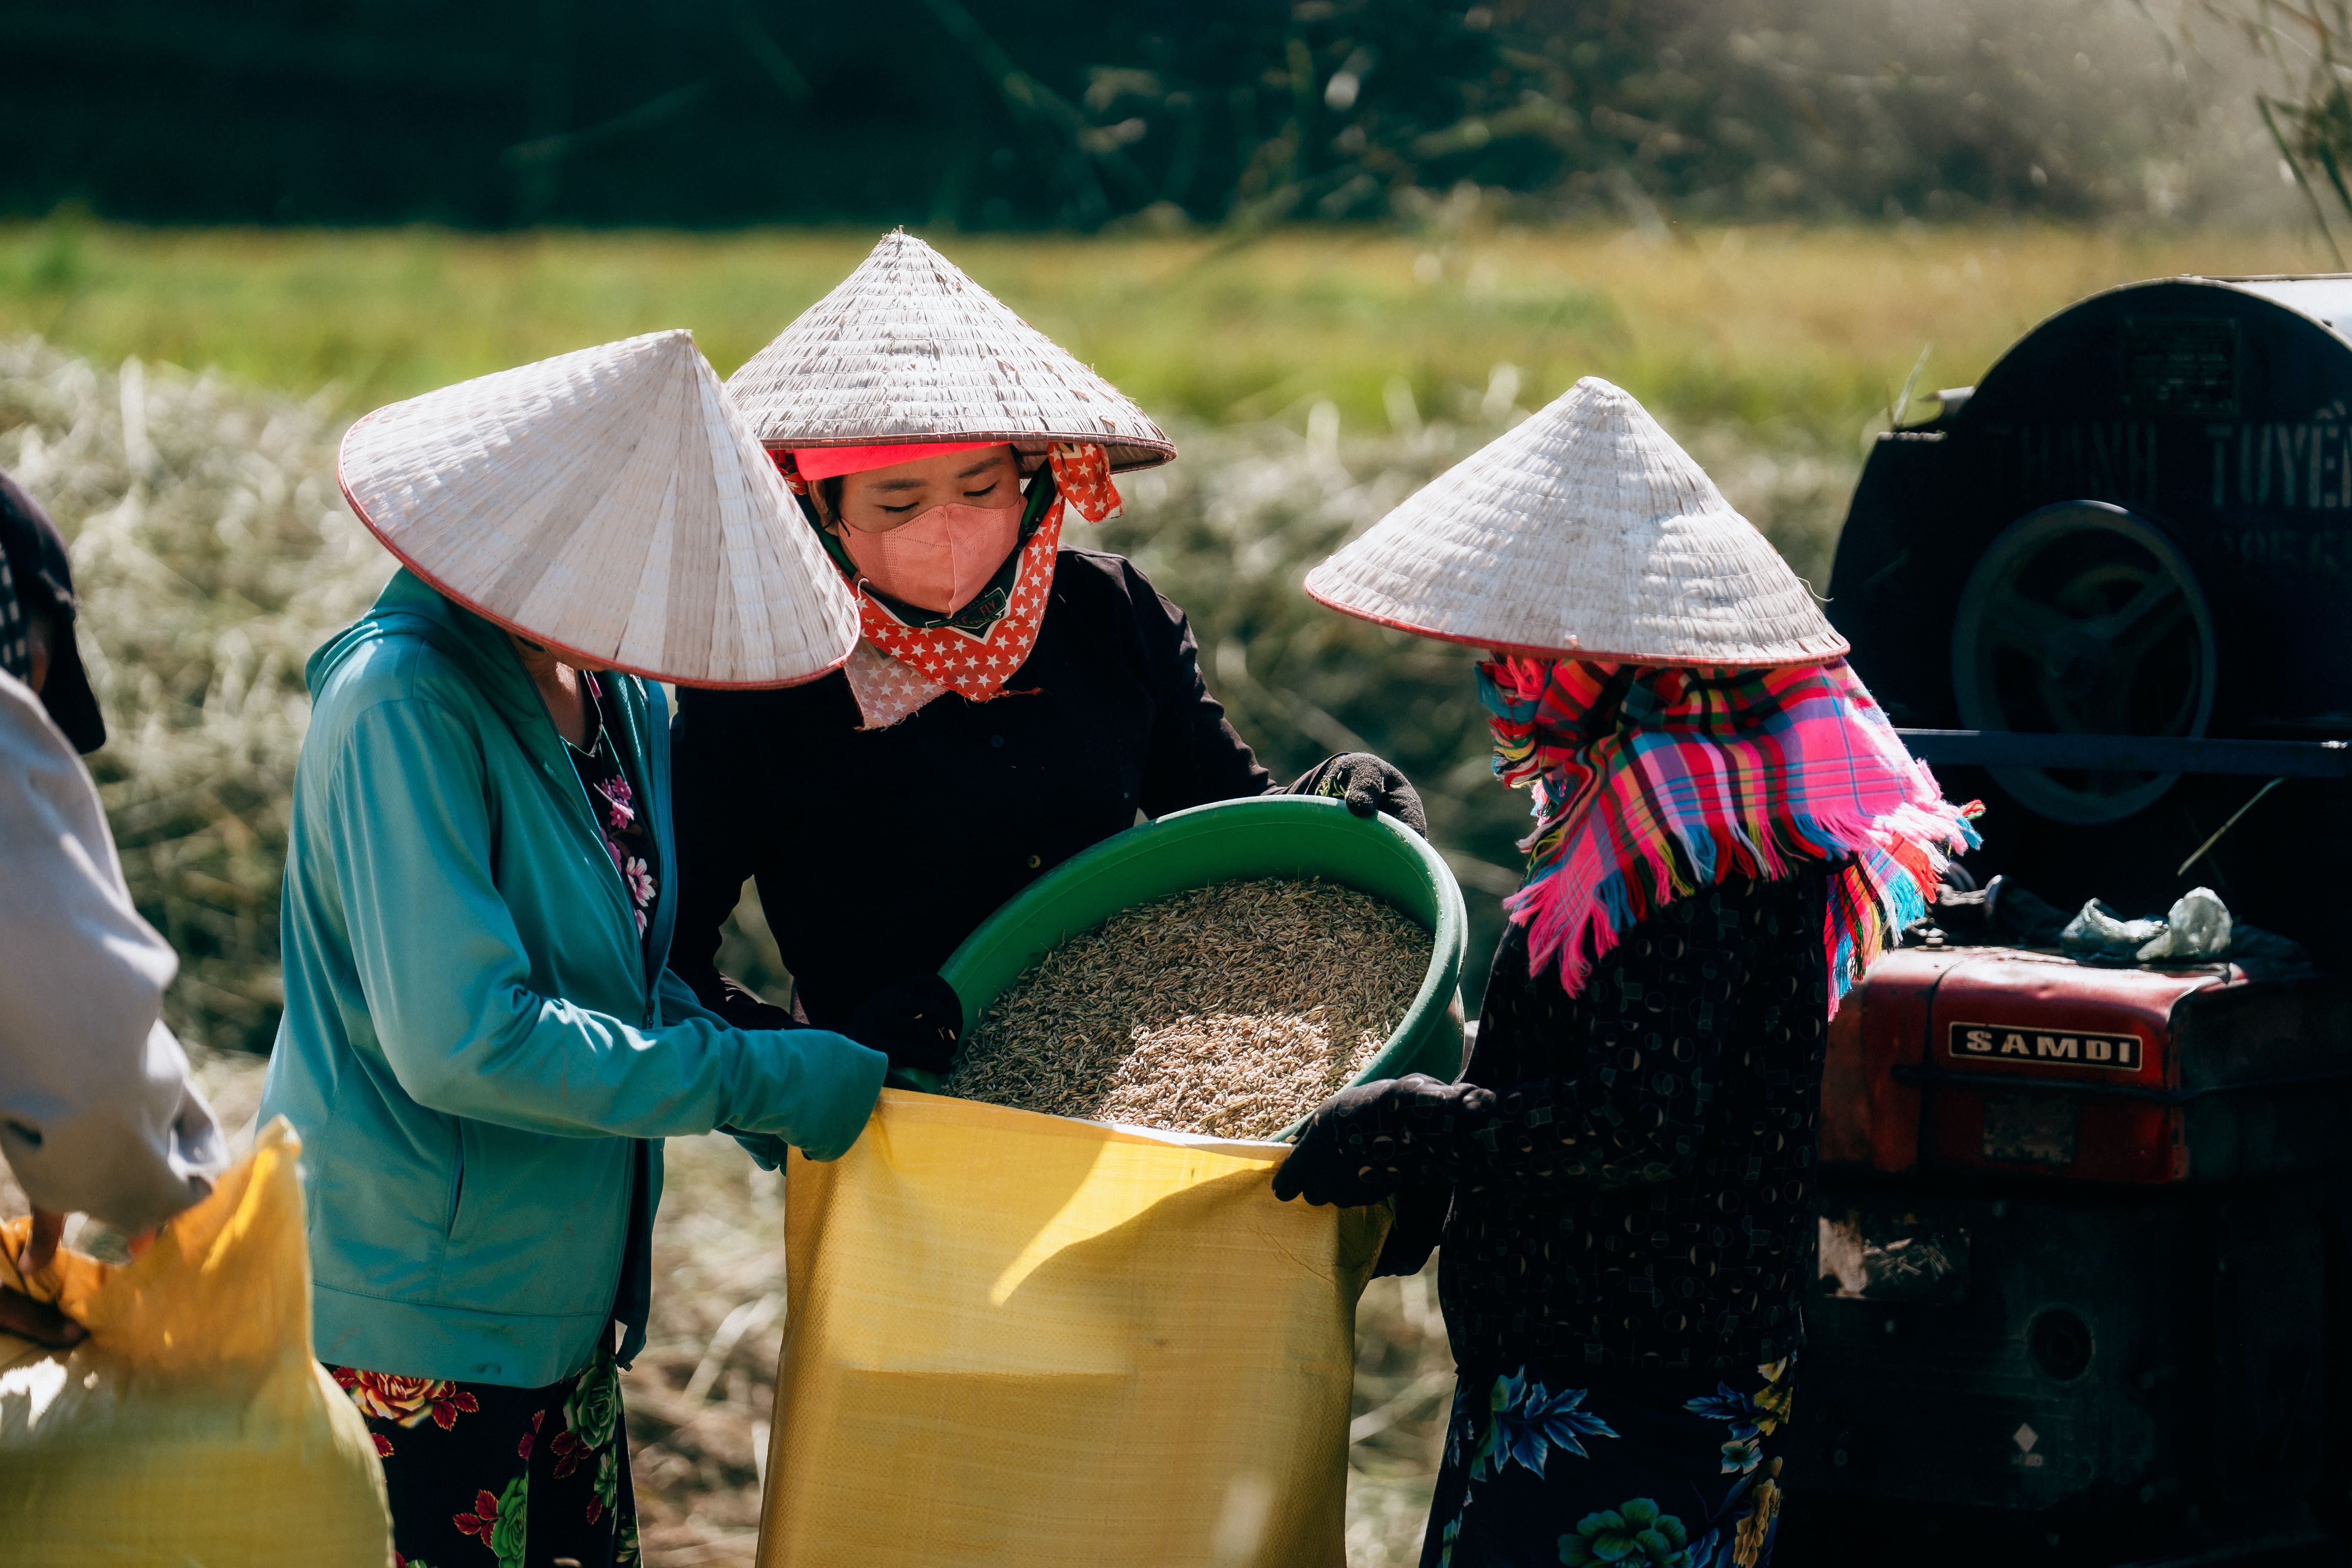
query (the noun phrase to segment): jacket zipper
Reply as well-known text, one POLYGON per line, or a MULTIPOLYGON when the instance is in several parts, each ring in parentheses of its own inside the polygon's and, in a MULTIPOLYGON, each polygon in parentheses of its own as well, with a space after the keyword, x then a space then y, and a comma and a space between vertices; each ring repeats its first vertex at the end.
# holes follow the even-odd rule
POLYGON ((445 1239, 454 1237, 455 1226, 461 1206, 466 1173, 463 1120, 454 1119, 453 1136, 455 1144, 454 1167, 451 1194, 444 1228, 445 1239))
MULTIPOLYGON (((647 1008, 652 1001, 651 977, 646 976, 644 935, 635 930, 635 907, 619 868, 613 864, 593 802, 571 759, 563 736, 556 731, 551 718, 542 713, 547 731, 554 738, 559 762, 551 763, 542 756, 540 766, 553 786, 573 803, 575 826, 584 818, 593 858, 604 868, 604 884, 618 902, 622 925, 638 956, 637 968, 646 989, 647 1008)), ((639 810, 650 814, 650 803, 639 802, 639 810)), ((662 875, 667 880, 667 867, 662 875)))

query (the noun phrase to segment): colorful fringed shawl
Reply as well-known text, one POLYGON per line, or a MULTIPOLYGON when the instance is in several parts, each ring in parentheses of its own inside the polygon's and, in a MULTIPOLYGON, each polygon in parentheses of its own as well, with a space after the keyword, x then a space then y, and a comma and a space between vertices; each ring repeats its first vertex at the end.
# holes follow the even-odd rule
POLYGON ((1564 987, 1573 994, 1624 931, 1668 902, 1729 877, 1781 878, 1805 861, 1847 862, 1833 881, 1823 939, 1832 977, 1830 1009, 1879 952, 1927 911, 1948 857, 1978 843, 1968 820, 1981 808, 1947 804, 1928 769, 1907 753, 1881 709, 1844 663, 1726 674, 1514 657, 1479 666, 1480 691, 1492 714, 1497 776, 1534 794, 1527 883, 1505 904, 1511 919, 1528 929, 1531 973, 1557 958, 1564 987))

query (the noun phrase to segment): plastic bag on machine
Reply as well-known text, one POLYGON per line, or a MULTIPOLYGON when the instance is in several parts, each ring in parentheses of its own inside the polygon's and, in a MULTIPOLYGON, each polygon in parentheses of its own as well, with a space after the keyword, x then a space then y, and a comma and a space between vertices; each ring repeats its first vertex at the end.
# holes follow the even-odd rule
POLYGON ((2232 946, 2233 920, 2222 900, 2208 888, 2196 888, 2176 901, 2167 916, 2163 931, 2136 952, 2138 963, 2209 961, 2228 952, 2232 946))
POLYGON ((261 1132, 253 1153, 228 1173, 208 1197, 174 1218, 143 1255, 119 1268, 67 1251, 28 1281, 16 1265, 30 1233, 29 1218, 0 1225, 0 1284, 55 1302, 90 1331, 71 1351, 53 1352, 0 1332, 0 1560, 64 1568, 148 1563, 245 1568, 384 1568, 393 1559, 382 1469, 363 1419, 312 1356, 304 1210, 296 1167, 300 1144, 282 1117, 261 1132))
POLYGON ((1160 1568, 1186 1564, 1341 1568, 1356 1305, 1389 1226, 1388 1207, 1344 1210, 1275 1201, 1269 1178, 1288 1150, 1095 1124, 890 1089, 850 1153, 827 1165, 792 1156, 787 1188, 788 1310, 758 1559, 761 1568, 1019 1563, 1024 1568, 1160 1568))
POLYGON ((2126 960, 2140 963, 2191 963, 2210 961, 2231 952, 2233 931, 2232 917, 2221 900, 2208 888, 2195 888, 2176 901, 2166 917, 2122 921, 2097 900, 2090 900, 2059 935, 2061 949, 2079 958, 2126 960))

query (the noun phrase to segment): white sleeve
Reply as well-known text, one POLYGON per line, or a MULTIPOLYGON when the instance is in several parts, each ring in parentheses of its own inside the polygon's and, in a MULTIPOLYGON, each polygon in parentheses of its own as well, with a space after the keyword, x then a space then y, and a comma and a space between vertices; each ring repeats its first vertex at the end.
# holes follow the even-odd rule
POLYGON ((204 1195, 226 1163, 226 1143, 190 1075, 184 1052, 160 1017, 162 994, 176 972, 176 956, 131 904, 94 786, 79 758, 26 684, 0 672, 0 1149, 31 1202, 44 1208, 87 1213, 127 1231, 148 1229, 204 1195))

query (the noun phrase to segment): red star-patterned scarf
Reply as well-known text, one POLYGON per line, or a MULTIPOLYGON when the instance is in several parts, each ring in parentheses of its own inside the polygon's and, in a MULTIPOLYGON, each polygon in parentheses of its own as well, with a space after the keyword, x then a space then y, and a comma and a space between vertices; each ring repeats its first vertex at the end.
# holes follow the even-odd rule
MULTIPOLYGON (((863 637, 844 669, 866 729, 887 728, 950 689, 977 703, 1005 695, 1005 683, 1025 660, 1034 646, 1048 602, 1066 508, 1073 505, 1083 519, 1097 525, 1119 515, 1121 503, 1102 446, 1056 444, 1046 451, 1053 494, 1010 561, 977 598, 952 616, 926 616, 911 621, 880 600, 851 570, 844 573, 858 599, 863 637)), ((794 490, 805 492, 787 453, 778 453, 778 462, 794 490)))

